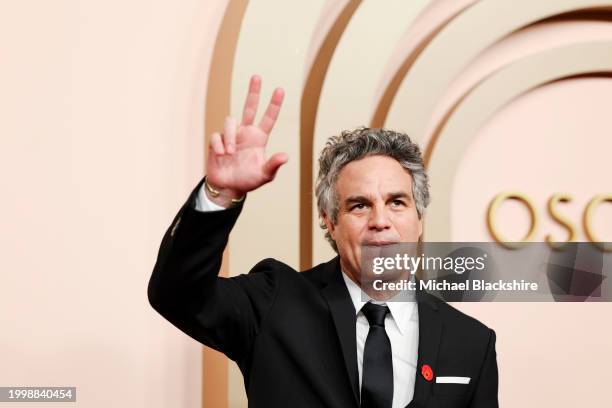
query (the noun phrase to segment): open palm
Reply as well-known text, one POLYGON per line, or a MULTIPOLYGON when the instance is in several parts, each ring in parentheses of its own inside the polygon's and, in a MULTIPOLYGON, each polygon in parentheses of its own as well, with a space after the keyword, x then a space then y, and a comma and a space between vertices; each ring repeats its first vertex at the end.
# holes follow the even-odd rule
POLYGON ((258 105, 261 85, 261 79, 257 76, 253 76, 250 81, 249 90, 243 112, 242 122, 239 126, 234 118, 228 117, 225 122, 223 135, 216 131, 211 137, 209 154, 206 166, 207 181, 216 188, 230 191, 238 195, 242 195, 259 187, 273 180, 278 170, 289 159, 285 153, 276 153, 266 160, 266 148, 269 136, 278 116, 284 95, 283 89, 277 88, 274 92, 264 115, 258 125, 253 125, 258 105))

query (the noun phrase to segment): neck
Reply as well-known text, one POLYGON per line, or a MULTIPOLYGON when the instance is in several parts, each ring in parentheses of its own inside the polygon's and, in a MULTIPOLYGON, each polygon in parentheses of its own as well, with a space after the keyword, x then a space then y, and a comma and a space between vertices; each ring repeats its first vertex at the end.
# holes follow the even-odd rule
POLYGON ((404 281, 412 279, 408 271, 403 271, 395 276, 381 276, 377 275, 364 277, 362 273, 356 271, 344 262, 343 258, 340 258, 341 271, 346 274, 348 278, 360 287, 362 291, 368 295, 371 298, 378 301, 385 301, 397 295, 402 290, 390 290, 386 286, 384 290, 380 290, 374 289, 374 280, 380 280, 385 283, 390 283, 404 281))

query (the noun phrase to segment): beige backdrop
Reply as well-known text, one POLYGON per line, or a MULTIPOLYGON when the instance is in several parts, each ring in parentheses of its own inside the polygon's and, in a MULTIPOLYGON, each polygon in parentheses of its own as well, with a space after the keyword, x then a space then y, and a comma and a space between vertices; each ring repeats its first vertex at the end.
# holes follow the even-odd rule
MULTIPOLYGON (((434 195, 426 223, 426 240, 490 240, 484 216, 491 197, 504 190, 520 190, 532 198, 542 218, 536 241, 551 233, 563 241, 565 232, 546 215, 546 201, 553 193, 571 193, 575 199, 561 208, 578 227, 578 240, 585 240, 580 221, 586 202, 596 194, 611 192, 609 157, 612 145, 608 108, 612 102, 612 31, 610 24, 612 1, 562 0, 435 0, 368 2, 333 0, 302 2, 220 0, 179 2, 62 0, 54 2, 24 1, 0 6, 0 108, 2 200, 0 206, 3 269, 0 275, 0 386, 19 385, 77 386, 79 406, 168 407, 246 407, 243 384, 236 365, 201 347, 153 312, 146 299, 146 287, 163 231, 203 172, 205 135, 220 126, 226 113, 239 114, 250 73, 264 77, 264 100, 276 85, 286 88, 286 103, 269 145, 272 151, 287 151, 291 157, 275 182, 252 194, 231 238, 224 273, 242 274, 263 257, 273 256, 297 268, 324 261, 333 256, 318 227, 311 193, 317 153, 329 135, 360 125, 387 126, 408 132, 425 147, 434 195), (261 231, 279 231, 262 239, 261 231)), ((456 304, 497 331, 502 406, 541 407, 607 406, 608 365, 612 364, 608 304, 456 304)), ((527 229, 527 215, 521 207, 508 203, 500 214, 500 229, 516 239, 527 229)), ((612 205, 601 205, 593 222, 601 240, 612 241, 612 205)))

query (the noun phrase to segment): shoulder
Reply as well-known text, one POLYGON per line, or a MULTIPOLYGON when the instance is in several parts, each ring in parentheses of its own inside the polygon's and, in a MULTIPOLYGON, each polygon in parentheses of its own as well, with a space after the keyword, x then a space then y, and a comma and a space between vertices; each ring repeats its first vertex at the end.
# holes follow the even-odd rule
POLYGON ((283 275, 283 280, 290 281, 295 281, 296 284, 302 284, 306 283, 320 288, 326 285, 329 280, 330 275, 336 267, 335 258, 327 262, 321 263, 309 269, 300 272, 291 266, 279 260, 272 258, 266 258, 257 263, 250 271, 249 274, 264 273, 270 275, 283 275))
POLYGON ((280 280, 282 275, 289 274, 295 274, 297 271, 287 264, 274 258, 265 258, 253 266, 247 274, 237 276, 241 276, 245 279, 250 279, 258 281, 264 279, 274 283, 280 280))
POLYGON ((273 258, 265 258, 257 263, 248 273, 273 272, 291 272, 296 273, 294 272, 298 272, 290 266, 283 262, 273 258))
POLYGON ((494 330, 473 317, 468 315, 442 300, 430 294, 425 294, 431 303, 435 305, 437 309, 446 331, 466 340, 476 340, 488 342, 495 339, 495 334, 494 330))

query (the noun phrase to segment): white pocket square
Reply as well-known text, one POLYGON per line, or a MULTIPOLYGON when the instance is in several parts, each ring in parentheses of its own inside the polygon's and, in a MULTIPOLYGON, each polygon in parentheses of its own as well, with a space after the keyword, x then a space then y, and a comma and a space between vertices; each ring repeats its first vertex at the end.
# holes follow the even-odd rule
POLYGON ((437 377, 436 378, 436 383, 458 384, 469 384, 470 381, 470 377, 466 377, 446 376, 439 376, 437 377))

